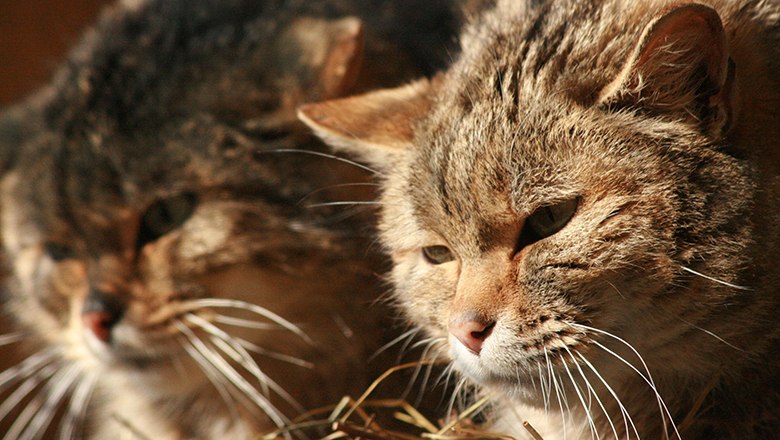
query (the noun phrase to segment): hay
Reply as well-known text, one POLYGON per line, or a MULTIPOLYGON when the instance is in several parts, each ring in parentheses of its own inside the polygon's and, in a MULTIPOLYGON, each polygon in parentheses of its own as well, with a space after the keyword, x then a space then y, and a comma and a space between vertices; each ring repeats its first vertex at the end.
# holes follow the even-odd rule
MULTIPOLYGON (((298 435, 308 438, 313 430, 329 429, 330 433, 321 438, 325 440, 348 439, 382 440, 516 440, 514 437, 481 429, 471 418, 489 404, 489 396, 480 399, 445 423, 441 420, 438 425, 427 418, 415 407, 403 399, 368 399, 383 381, 393 374, 399 371, 433 364, 429 360, 399 365, 389 369, 375 380, 357 399, 345 395, 336 405, 316 409, 303 414, 287 426, 259 437, 259 440, 273 440, 298 435), (401 431, 384 427, 378 422, 381 413, 392 412, 392 419, 401 422, 408 430, 401 431), (327 418, 316 418, 328 414, 327 418)), ((534 440, 543 440, 536 430, 527 421, 522 424, 534 440)))

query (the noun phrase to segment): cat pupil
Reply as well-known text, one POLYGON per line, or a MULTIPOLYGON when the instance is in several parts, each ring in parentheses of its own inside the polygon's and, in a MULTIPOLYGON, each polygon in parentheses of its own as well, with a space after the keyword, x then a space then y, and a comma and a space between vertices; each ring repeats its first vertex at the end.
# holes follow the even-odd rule
POLYGON ((579 202, 579 198, 573 198, 557 204, 545 206, 538 209, 527 218, 516 247, 515 252, 519 252, 523 248, 540 240, 550 236, 556 233, 566 226, 576 212, 579 202))
POLYGON ((183 224, 193 213, 197 204, 197 196, 193 193, 184 193, 165 199, 156 202, 151 205, 142 218, 140 228, 138 241, 137 243, 139 248, 146 244, 156 240, 183 224))
POLYGON ((435 246, 431 246, 425 247, 422 250, 424 256, 429 263, 437 265, 446 263, 454 260, 455 258, 452 252, 448 247, 440 245, 435 246))

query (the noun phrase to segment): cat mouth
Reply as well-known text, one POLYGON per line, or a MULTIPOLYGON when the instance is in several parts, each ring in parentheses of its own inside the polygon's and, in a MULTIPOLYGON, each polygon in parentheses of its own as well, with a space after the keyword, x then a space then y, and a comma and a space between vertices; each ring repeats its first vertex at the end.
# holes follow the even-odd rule
POLYGON ((555 335, 531 344, 527 343, 501 344, 497 341, 486 344, 479 354, 466 347, 455 337, 449 337, 450 354, 456 366, 463 373, 476 382, 485 385, 510 385, 514 388, 533 387, 532 379, 543 371, 552 373, 580 362, 576 359, 586 350, 587 343, 579 338, 555 335))

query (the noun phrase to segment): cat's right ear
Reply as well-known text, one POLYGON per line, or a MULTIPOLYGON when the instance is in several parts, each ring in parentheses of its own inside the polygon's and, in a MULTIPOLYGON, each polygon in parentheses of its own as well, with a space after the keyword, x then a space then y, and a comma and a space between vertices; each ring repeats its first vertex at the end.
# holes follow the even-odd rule
POLYGON ((698 4, 683 4, 674 6, 648 24, 632 54, 621 72, 614 81, 602 90, 598 99, 599 103, 606 106, 628 107, 639 107, 661 114, 670 114, 681 120, 687 120, 699 126, 703 132, 714 137, 722 136, 729 128, 735 117, 735 66, 730 57, 728 38, 719 14, 709 6, 698 4))
POLYGON ((305 123, 324 141, 337 149, 345 151, 380 170, 388 168, 413 145, 415 124, 430 110, 432 81, 422 79, 398 88, 380 90, 357 96, 303 105, 299 108, 298 116, 305 123))

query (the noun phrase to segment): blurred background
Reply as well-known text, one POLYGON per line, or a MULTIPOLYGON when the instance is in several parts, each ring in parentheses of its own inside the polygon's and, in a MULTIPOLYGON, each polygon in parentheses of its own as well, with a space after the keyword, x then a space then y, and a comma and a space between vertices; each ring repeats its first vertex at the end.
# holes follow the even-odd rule
POLYGON ((0 108, 20 99, 38 87, 47 82, 54 70, 66 55, 68 48, 75 44, 86 27, 94 21, 103 6, 114 2, 111 0, 0 0, 0 108))

